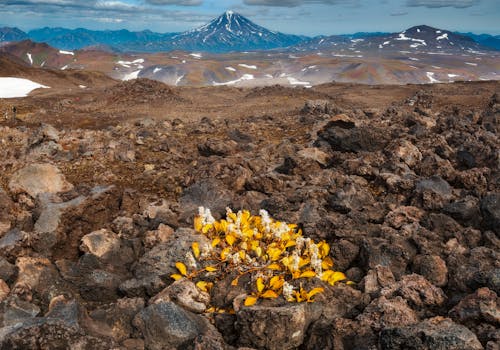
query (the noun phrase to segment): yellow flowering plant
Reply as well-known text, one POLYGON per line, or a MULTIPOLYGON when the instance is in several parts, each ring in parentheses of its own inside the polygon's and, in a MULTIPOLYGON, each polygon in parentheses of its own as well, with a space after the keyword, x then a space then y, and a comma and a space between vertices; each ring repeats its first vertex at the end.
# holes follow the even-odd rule
POLYGON ((225 219, 215 220, 209 209, 200 207, 198 215, 194 218, 194 229, 210 239, 210 247, 201 252, 199 242, 192 242, 190 258, 204 263, 205 269, 190 271, 183 262, 176 262, 177 273, 170 276, 175 279, 187 278, 194 281, 199 289, 209 293, 215 282, 230 276, 237 276, 231 281, 231 286, 238 286, 242 277, 250 275, 250 290, 244 302, 245 307, 256 304, 259 299, 275 299, 281 296, 288 302, 314 302, 314 296, 325 291, 321 286, 308 290, 302 285, 310 285, 315 278, 332 285, 340 281, 346 281, 344 273, 333 270, 333 261, 329 255, 330 247, 324 240, 318 243, 309 238, 305 238, 296 224, 290 224, 272 219, 265 210, 260 210, 259 215, 253 216, 246 209, 235 213, 228 207, 225 219))

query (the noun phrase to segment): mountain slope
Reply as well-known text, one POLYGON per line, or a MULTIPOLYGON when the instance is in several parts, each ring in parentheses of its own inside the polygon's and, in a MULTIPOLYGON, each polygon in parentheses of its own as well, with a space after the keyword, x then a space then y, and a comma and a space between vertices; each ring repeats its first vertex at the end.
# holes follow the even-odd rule
POLYGON ((275 32, 269 30, 254 23, 248 19, 241 15, 232 11, 228 11, 223 14, 209 23, 196 29, 185 32, 175 36, 172 39, 171 45, 177 48, 187 50, 198 50, 212 52, 247 51, 248 50, 261 50, 288 47, 303 41, 302 37, 275 32))
POLYGON ((21 30, 17 28, 7 27, 2 27, 4 28, 0 28, 0 42, 4 42, 19 41, 24 40, 28 38, 27 34, 21 30))
POLYGON ((371 51, 418 52, 444 52, 448 54, 453 54, 477 51, 486 51, 491 49, 481 45, 468 36, 424 25, 421 25, 410 28, 399 33, 373 35, 373 33, 358 33, 354 36, 339 36, 317 37, 305 42, 298 44, 292 48, 297 51, 332 50, 350 52, 353 56, 371 51))

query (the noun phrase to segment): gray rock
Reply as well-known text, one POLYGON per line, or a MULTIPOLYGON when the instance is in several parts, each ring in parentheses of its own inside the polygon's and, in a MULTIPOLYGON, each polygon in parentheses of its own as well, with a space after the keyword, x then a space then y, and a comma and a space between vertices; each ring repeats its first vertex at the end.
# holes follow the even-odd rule
POLYGON ((272 307, 260 306, 244 307, 237 311, 237 318, 236 329, 239 335, 238 342, 239 346, 244 346, 274 350, 294 349, 303 344, 308 327, 314 321, 319 318, 321 313, 319 304, 310 303, 312 304, 303 303, 301 304, 291 304, 280 307, 272 307))
MULTIPOLYGON (((151 279, 153 277, 158 277, 172 283, 170 275, 178 272, 174 264, 179 261, 186 262, 186 253, 191 253, 191 246, 193 242, 199 242, 201 252, 205 251, 211 247, 210 242, 204 235, 198 234, 193 229, 180 228, 164 242, 156 246, 141 257, 134 269, 134 275, 137 280, 151 279)), ((162 289, 154 291, 155 295, 162 289)), ((190 271, 193 267, 187 264, 190 271)), ((199 266, 195 268, 201 268, 199 266)))
POLYGON ((42 193, 57 193, 71 190, 74 186, 67 182, 64 176, 56 166, 49 164, 38 163, 29 165, 17 171, 12 177, 9 183, 9 190, 15 194, 25 192, 34 197, 42 193))
POLYGON ((490 193, 483 198, 480 205, 482 214, 484 219, 483 222, 486 227, 492 229, 498 234, 500 234, 500 193, 490 193))
POLYGON ((422 202, 422 206, 426 209, 430 209, 433 210, 438 209, 442 209, 445 205, 449 203, 452 198, 452 194, 451 187, 445 180, 438 176, 433 176, 417 183, 416 188, 416 192, 419 196, 422 202))
POLYGON ((123 298, 112 304, 106 305, 89 312, 89 318, 84 326, 97 336, 109 337, 118 342, 129 338, 133 335, 134 331, 132 324, 133 319, 144 307, 144 300, 141 298, 123 298))
POLYGON ((198 289, 192 281, 185 279, 176 281, 154 297, 150 299, 149 304, 171 301, 189 311, 196 313, 203 313, 207 308, 210 302, 210 296, 209 294, 198 289))
POLYGON ((171 302, 162 302, 164 303, 153 304, 147 307, 136 315, 132 323, 140 330, 144 337, 147 349, 153 350, 157 350, 181 348, 193 342, 196 337, 204 332, 204 323, 202 318, 185 310, 171 302))
POLYGON ((449 319, 441 317, 435 317, 425 320, 418 324, 407 327, 400 327, 390 328, 382 330, 380 337, 380 346, 382 350, 401 350, 405 349, 424 350, 479 350, 484 349, 475 334, 465 327, 457 324, 449 319))
POLYGON ((17 269, 16 266, 8 262, 4 257, 0 257, 0 279, 1 279, 7 282, 10 282, 14 277, 17 273, 17 269))
POLYGON ((204 179, 192 185, 185 189, 179 201, 180 205, 182 209, 181 218, 183 221, 192 222, 193 218, 198 212, 198 207, 202 206, 211 209, 212 213, 216 219, 220 218, 222 214, 225 214, 225 209, 229 206, 232 201, 232 194, 219 180, 213 179, 204 179))

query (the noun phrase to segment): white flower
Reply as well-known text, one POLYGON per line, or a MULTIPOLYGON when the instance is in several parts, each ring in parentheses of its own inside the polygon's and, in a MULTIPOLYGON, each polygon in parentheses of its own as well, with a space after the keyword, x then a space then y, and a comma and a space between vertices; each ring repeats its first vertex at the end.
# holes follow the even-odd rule
POLYGON ((291 268, 292 271, 298 271, 299 269, 300 258, 297 252, 295 251, 294 250, 292 257, 293 258, 291 268))
POLYGON ((207 224, 212 224, 216 221, 212 215, 210 209, 200 206, 198 209, 198 213, 199 215, 202 219, 202 224, 203 226, 207 224))
POLYGON ((290 284, 285 281, 283 284, 283 295, 287 300, 293 298, 293 295, 294 287, 290 284))
POLYGON ((197 269, 197 263, 193 255, 189 250, 185 255, 186 261, 186 265, 192 269, 197 269))

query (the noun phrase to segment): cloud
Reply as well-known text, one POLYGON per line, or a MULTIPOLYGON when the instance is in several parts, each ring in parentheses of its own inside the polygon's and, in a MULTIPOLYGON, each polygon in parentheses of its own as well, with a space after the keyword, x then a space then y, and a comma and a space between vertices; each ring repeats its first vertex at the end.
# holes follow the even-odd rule
POLYGON ((395 13, 390 13, 390 16, 396 17, 399 16, 403 16, 408 15, 408 12, 393 12, 395 13))
POLYGON ((202 4, 204 0, 146 0, 146 4, 147 3, 155 5, 171 5, 190 6, 197 6, 202 4))
POLYGON ((297 7, 306 4, 323 4, 327 5, 344 4, 356 4, 359 2, 356 0, 351 1, 347 0, 243 0, 244 4, 252 6, 264 6, 287 7, 297 7))
POLYGON ((412 7, 416 7, 439 8, 448 7, 461 8, 468 8, 473 6, 479 4, 481 0, 407 0, 407 6, 412 7))

